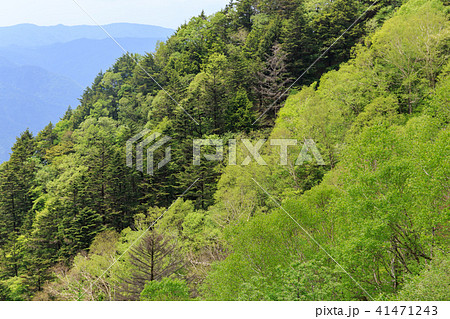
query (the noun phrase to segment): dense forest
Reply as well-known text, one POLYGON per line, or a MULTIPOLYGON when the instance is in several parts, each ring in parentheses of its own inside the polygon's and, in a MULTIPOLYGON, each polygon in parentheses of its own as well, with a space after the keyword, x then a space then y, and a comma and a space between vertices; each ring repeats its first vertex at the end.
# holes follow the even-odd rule
POLYGON ((237 0, 209 17, 203 13, 181 26, 151 54, 125 54, 86 89, 77 108, 69 109, 57 124, 50 124, 34 136, 27 130, 18 137, 9 160, 0 166, 0 300, 450 300, 449 216, 450 210, 450 61, 449 1, 433 0, 269 0, 237 0), (240 166, 247 154, 244 148, 237 149, 237 165, 228 165, 227 161, 205 161, 193 166, 193 140, 202 138, 246 140, 272 139, 313 139, 327 165, 318 165, 312 156, 301 165, 293 165, 302 145, 289 147, 288 165, 279 165, 279 149, 264 144, 260 151, 267 165, 259 165, 255 160, 240 166), (172 161, 151 175, 126 166, 126 141, 144 129, 171 136, 172 161))

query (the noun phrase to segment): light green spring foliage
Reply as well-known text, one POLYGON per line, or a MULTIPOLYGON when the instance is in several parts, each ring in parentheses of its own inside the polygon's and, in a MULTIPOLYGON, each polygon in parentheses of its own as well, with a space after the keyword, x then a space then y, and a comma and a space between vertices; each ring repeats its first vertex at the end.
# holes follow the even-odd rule
POLYGON ((425 108, 424 112, 431 115, 436 118, 440 120, 442 124, 448 124, 450 121, 450 109, 448 106, 450 103, 450 62, 448 62, 440 75, 439 75, 437 84, 435 94, 432 95, 429 105, 425 108))
POLYGON ((448 142, 448 129, 439 130, 435 120, 425 117, 419 117, 410 120, 405 127, 373 127, 362 132, 358 142, 348 148, 345 156, 340 164, 342 171, 338 173, 333 184, 345 191, 333 203, 332 213, 337 217, 337 232, 335 236, 339 238, 340 246, 337 252, 347 267, 354 270, 358 277, 367 282, 371 282, 376 291, 395 292, 403 281, 406 274, 417 273, 424 261, 433 257, 433 251, 436 247, 445 247, 448 243, 437 230, 448 227, 448 210, 444 205, 445 199, 441 197, 449 186, 440 182, 449 173, 447 162, 449 158, 448 147, 443 145, 448 142))
POLYGON ((395 298, 396 300, 405 301, 403 300, 412 301, 446 301, 450 300, 449 281, 450 283, 450 261, 448 256, 438 256, 417 275, 410 278, 399 293, 395 298))
POLYGON ((47 126, 35 139, 28 130, 18 139, 9 162, 0 165, 0 299, 75 300, 184 300, 192 297, 211 300, 349 300, 388 299, 447 299, 447 257, 438 254, 448 250, 450 153, 449 144, 449 36, 448 7, 438 0, 408 0, 396 13, 394 9, 401 2, 381 0, 371 9, 374 17, 365 16, 305 74, 278 113, 272 112, 255 125, 251 125, 280 87, 265 92, 267 83, 279 84, 282 79, 298 77, 371 3, 365 0, 291 1, 241 0, 209 18, 202 14, 180 27, 154 54, 123 56, 85 91, 77 109, 68 111, 59 123, 47 126), (125 166, 124 142, 145 127, 173 137, 172 161, 150 177, 125 166), (193 138, 237 139, 237 166, 204 161, 200 166, 192 166, 192 142, 193 138), (248 138, 253 145, 260 139, 297 139, 298 145, 289 147, 288 165, 280 166, 280 148, 266 142, 259 151, 267 166, 245 160, 249 154, 241 141, 248 138), (315 160, 296 167, 295 162, 305 139, 314 139, 327 165, 317 166, 315 160), (136 65, 135 59, 199 122, 198 126, 136 65), (364 292, 317 244, 332 255, 369 293, 364 292), (181 200, 177 198, 198 177, 198 181, 181 200), (271 69, 266 61, 275 61, 279 66, 271 69), (270 197, 283 205, 289 217, 270 197), (275 59, 274 48, 279 48, 279 59, 275 59), (284 69, 277 77, 269 72, 284 69))
MULTIPOLYGON (((184 300, 189 298, 189 292, 208 300, 348 300, 428 298, 448 299, 443 288, 448 279, 434 264, 445 265, 435 260, 437 250, 448 248, 446 233, 449 213, 445 195, 449 191, 448 178, 450 174, 448 118, 448 64, 443 63, 447 57, 444 49, 448 40, 448 24, 442 4, 438 1, 410 1, 372 36, 355 49, 355 58, 323 76, 321 80, 291 95, 279 114, 270 138, 314 139, 327 165, 319 168, 314 162, 298 167, 293 165, 302 145, 290 148, 288 166, 279 166, 279 149, 265 144, 260 152, 267 165, 257 165, 254 160, 249 165, 227 165, 218 183, 213 204, 207 210, 197 209, 194 201, 178 199, 154 227, 179 239, 189 267, 177 275, 190 280, 189 286, 181 279, 166 278, 148 283, 141 294, 141 300, 184 300), (361 283, 370 296, 363 291, 318 247, 317 242, 361 283), (252 178, 258 181, 286 210, 299 223, 300 227, 255 184, 252 178), (444 283, 426 296, 425 288, 439 280, 444 283)), ((228 58, 218 52, 209 57, 210 64, 195 76, 182 103, 189 110, 200 100, 220 109, 217 97, 223 94, 224 77, 230 77, 228 58)), ((166 210, 161 207, 153 207, 133 217, 137 231, 126 229, 119 238, 115 253, 119 254, 166 210)), ((239 89, 230 106, 245 112, 237 118, 225 117, 241 131, 252 119, 248 95, 239 89)), ((131 275, 130 261, 127 254, 106 279, 108 288, 118 285, 121 277, 131 275)), ((251 40, 262 30, 275 30, 277 26, 268 22, 263 14, 254 18, 255 27, 247 40, 247 46, 257 46, 251 40)), ((74 269, 88 269, 93 274, 100 259, 91 247, 89 260, 77 256, 74 269)), ((201 124, 213 127, 229 124, 211 116, 212 109, 196 108, 197 115, 207 116, 210 122, 201 124)), ((166 98, 160 94, 153 101, 152 117, 157 119, 166 98)), ((181 56, 170 57, 180 74, 188 72, 181 56)), ((236 159, 239 164, 250 154, 240 145, 236 159)), ((107 300, 107 291, 97 291, 94 298, 107 300)), ((263 135, 249 134, 253 144, 263 135)), ((188 35, 197 39, 206 30, 188 35)), ((265 51, 262 41, 257 50, 265 51)))
POLYGON ((141 294, 140 299, 142 301, 184 301, 189 300, 189 289, 186 283, 179 279, 172 279, 167 277, 159 281, 153 281, 148 283, 145 287, 141 294))
MULTIPOLYGON (((444 49, 448 41, 449 29, 444 7, 439 1, 410 1, 369 40, 371 47, 358 47, 354 59, 322 77, 320 83, 305 88, 290 97, 280 113, 272 135, 299 139, 310 138, 315 140, 327 163, 334 168, 325 176, 322 183, 301 195, 278 190, 275 184, 266 183, 267 174, 258 174, 259 167, 250 167, 245 171, 238 168, 227 168, 219 183, 218 193, 230 200, 225 194, 251 194, 252 184, 248 177, 255 177, 280 201, 288 212, 346 269, 350 269, 351 275, 375 298, 397 293, 402 285, 410 280, 412 274, 421 274, 424 264, 435 257, 436 249, 448 247, 446 231, 449 225, 449 211, 447 201, 450 156, 448 122, 448 69, 443 63, 448 57, 444 49), (429 110, 433 117, 421 115, 422 110, 429 110)), ((271 208, 268 215, 261 215, 250 220, 245 215, 225 231, 231 252, 227 259, 214 265, 204 284, 204 296, 209 299, 294 300, 350 299, 361 300, 370 299, 347 275, 339 272, 339 268, 318 247, 284 212, 271 208), (317 278, 325 278, 334 272, 340 273, 331 280, 314 280, 315 269, 320 274, 320 267, 307 268, 319 264, 327 270, 317 278), (295 283, 287 284, 288 277, 298 278, 295 283)), ((286 184, 292 183, 292 175, 283 175, 275 168, 269 170, 286 184)), ((448 277, 443 281, 432 298, 447 299, 439 291, 448 288, 448 277)), ((253 211, 265 209, 265 201, 256 201, 253 194, 253 211)), ((247 201, 237 199, 234 206, 238 207, 247 201)), ((253 183, 254 195, 259 192, 258 186, 253 183)))
POLYGON ((319 259, 303 262, 295 262, 286 267, 277 267, 271 275, 275 279, 272 284, 266 277, 252 277, 250 281, 243 284, 240 288, 238 300, 252 300, 256 301, 260 300, 293 301, 322 300, 330 300, 345 299, 345 294, 346 290, 342 282, 342 278, 345 274, 327 266, 326 261, 319 259))

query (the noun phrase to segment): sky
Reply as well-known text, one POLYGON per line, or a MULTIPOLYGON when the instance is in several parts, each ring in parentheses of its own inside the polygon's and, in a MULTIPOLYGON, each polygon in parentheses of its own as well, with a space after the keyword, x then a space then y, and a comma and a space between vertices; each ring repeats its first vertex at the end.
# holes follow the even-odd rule
POLYGON ((181 24, 187 21, 193 16, 199 15, 203 9, 206 14, 211 14, 225 7, 229 0, 0 0, 0 26, 8 26, 25 23, 29 23, 44 26, 63 24, 68 25, 96 25, 84 11, 77 6, 76 2, 101 25, 120 22, 135 23, 154 25, 176 29, 181 24))

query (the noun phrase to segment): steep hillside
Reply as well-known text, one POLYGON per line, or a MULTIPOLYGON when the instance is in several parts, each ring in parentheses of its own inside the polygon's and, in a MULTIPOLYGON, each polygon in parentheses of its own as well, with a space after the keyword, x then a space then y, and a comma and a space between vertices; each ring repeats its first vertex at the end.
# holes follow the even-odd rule
MULTIPOLYGON (((123 56, 86 89, 76 110, 69 110, 55 126, 49 125, 35 137, 27 130, 16 140, 11 158, 0 167, 0 299, 11 300, 295 300, 448 299, 448 256, 450 151, 449 146, 449 9, 439 0, 408 0, 401 7, 398 1, 361 1, 239 0, 211 16, 194 17, 151 54, 123 56), (126 142, 144 129, 170 136, 171 160, 150 175, 126 165, 126 142), (223 161, 202 161, 194 166, 193 141, 207 138, 224 140, 226 154, 223 161), (285 165, 280 153, 280 139, 297 139, 297 146, 290 145, 285 165), (253 144, 267 165, 259 165, 243 145, 253 144), (229 165, 232 158, 227 140, 237 140, 236 165, 229 165), (319 152, 325 165, 316 159, 319 152), (356 20, 354 27, 340 36, 356 20), (270 137, 276 143, 263 142, 270 137)), ((164 146, 155 151, 154 158, 160 160, 166 155, 164 146)), ((201 152, 213 154, 213 146, 205 146, 201 152)))

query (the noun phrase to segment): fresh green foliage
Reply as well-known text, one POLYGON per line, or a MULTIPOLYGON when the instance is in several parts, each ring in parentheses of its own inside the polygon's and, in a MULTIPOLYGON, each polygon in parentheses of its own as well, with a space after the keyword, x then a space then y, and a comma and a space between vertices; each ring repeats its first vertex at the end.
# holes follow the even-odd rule
POLYGON ((178 301, 189 300, 189 290, 187 285, 185 282, 178 279, 171 279, 166 277, 159 281, 152 281, 145 285, 145 287, 141 294, 140 301, 178 301))
POLYGON ((448 256, 445 257, 439 256, 428 265, 417 275, 411 278, 409 282, 404 286, 396 298, 398 300, 425 301, 448 301, 450 297, 447 283, 450 281, 449 275, 450 273, 450 265, 448 256))
MULTIPOLYGON (((18 138, 9 161, 0 166, 0 300, 352 300, 387 299, 448 299, 448 248, 450 176, 449 93, 449 34, 448 7, 439 0, 419 0, 378 2, 311 68, 307 69, 373 1, 269 0, 239 0, 208 18, 203 13, 178 28, 177 32, 151 54, 122 56, 109 70, 98 75, 84 93, 77 108, 68 110, 60 122, 46 126, 35 138, 27 130, 18 138), (235 139, 241 147, 244 139, 255 145, 259 139, 296 139, 299 143, 288 148, 287 165, 280 165, 280 148, 265 143, 259 151, 267 165, 245 160, 250 152, 239 146, 236 155, 237 163, 205 161, 193 166, 193 139, 235 139), (149 176, 126 166, 126 141, 145 128, 171 137, 172 161, 149 176), (321 167, 311 156, 300 165, 295 164, 306 139, 314 140, 326 164, 321 167), (302 75, 287 95, 284 90, 302 75), (144 71, 142 67, 164 88, 164 92, 144 71), (184 198, 177 198, 190 186, 184 198)), ((201 152, 214 153, 214 146, 205 146, 201 152)), ((155 158, 163 157, 164 147, 155 152, 155 158)), ((225 154, 232 151, 225 141, 225 154)))

